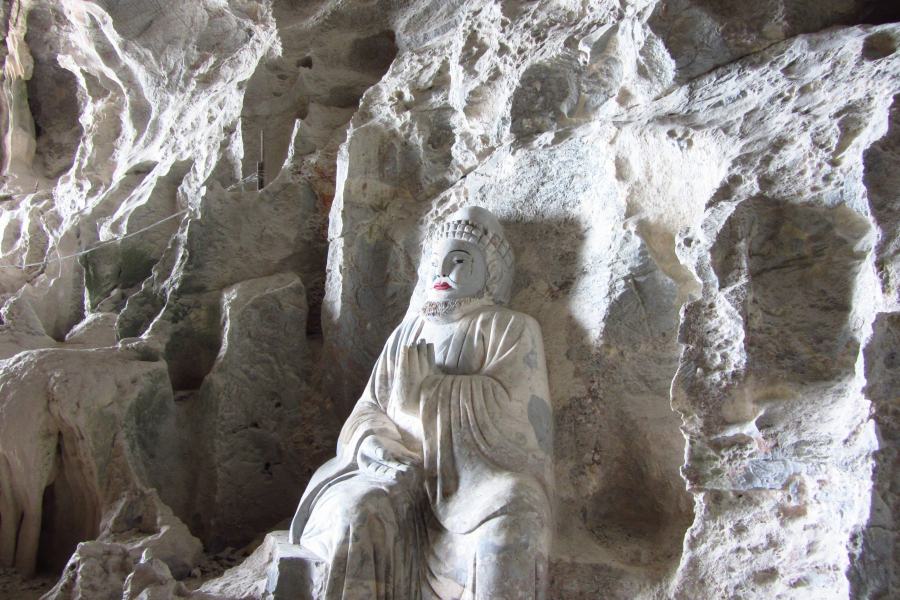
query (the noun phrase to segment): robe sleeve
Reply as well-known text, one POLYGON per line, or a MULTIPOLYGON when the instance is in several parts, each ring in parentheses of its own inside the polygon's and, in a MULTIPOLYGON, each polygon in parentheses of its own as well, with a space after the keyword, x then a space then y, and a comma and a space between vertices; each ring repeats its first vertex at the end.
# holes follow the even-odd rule
POLYGON ((390 337, 377 361, 365 390, 342 428, 338 441, 337 454, 352 454, 354 458, 362 440, 371 435, 400 440, 400 435, 396 426, 386 413, 388 401, 390 397, 396 361, 398 340, 402 325, 390 337))
POLYGON ((363 440, 371 434, 403 442, 397 427, 385 412, 390 396, 397 356, 404 336, 415 323, 411 321, 404 321, 390 336, 379 357, 364 391, 342 428, 338 441, 336 456, 325 463, 313 475, 301 499, 290 528, 290 538, 293 543, 298 543, 312 508, 317 498, 326 487, 341 480, 349 474, 357 470, 356 454, 363 440))
POLYGON ((549 386, 540 329, 536 321, 526 315, 503 309, 485 312, 470 324, 459 344, 460 363, 477 354, 478 345, 484 349, 483 364, 474 367, 475 373, 447 375, 432 378, 421 392, 420 409, 425 435, 424 455, 427 492, 435 513, 446 528, 457 533, 467 533, 492 516, 512 512, 527 512, 552 521, 554 491, 552 457, 552 413, 549 402, 549 386))

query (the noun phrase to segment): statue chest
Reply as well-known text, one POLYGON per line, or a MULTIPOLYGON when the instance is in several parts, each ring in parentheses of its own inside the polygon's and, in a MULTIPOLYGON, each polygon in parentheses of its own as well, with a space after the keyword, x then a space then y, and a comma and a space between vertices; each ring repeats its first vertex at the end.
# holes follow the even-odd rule
POLYGON ((435 349, 435 362, 438 369, 444 373, 454 375, 469 375, 477 373, 484 363, 485 355, 485 346, 483 336, 477 329, 463 326, 458 322, 445 324, 426 321, 415 339, 409 340, 411 344, 423 339, 428 343, 433 344, 435 349))

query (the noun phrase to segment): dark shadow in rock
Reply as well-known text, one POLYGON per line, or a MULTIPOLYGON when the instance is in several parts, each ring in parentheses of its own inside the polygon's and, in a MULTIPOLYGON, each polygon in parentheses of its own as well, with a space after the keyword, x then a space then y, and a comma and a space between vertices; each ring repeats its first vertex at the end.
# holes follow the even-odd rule
POLYGON ((58 7, 51 3, 35 3, 28 13, 25 39, 34 62, 32 77, 26 83, 29 107, 34 120, 36 141, 35 166, 36 171, 49 179, 56 179, 71 168, 84 130, 79 121, 80 108, 78 83, 74 75, 59 65, 57 58, 66 32, 60 30, 60 23, 69 23, 58 7))
MULTIPOLYGON (((729 383, 730 404, 706 399, 701 387, 691 387, 696 368, 686 359, 679 394, 694 394, 706 414, 693 422, 686 421, 686 432, 690 437, 688 465, 683 472, 693 488, 735 491, 784 490, 833 445, 845 438, 836 431, 834 440, 823 436, 822 423, 846 420, 849 414, 863 414, 862 398, 821 392, 830 389, 842 389, 857 377, 861 338, 865 336, 858 303, 873 238, 870 220, 842 204, 834 208, 784 202, 759 195, 739 203, 719 232, 709 254, 721 295, 737 323, 734 335, 707 343, 691 342, 690 350, 708 352, 713 358, 703 368, 726 353, 743 353, 739 377, 729 383), (756 438, 765 439, 766 453, 758 455, 756 438), (743 432, 734 430, 735 421, 742 424, 743 432)), ((694 320, 707 303, 689 304, 688 327, 710 331, 719 326, 707 320, 700 326, 694 320)))
POLYGON ((578 104, 581 88, 580 73, 582 69, 573 57, 563 56, 544 63, 531 66, 525 71, 513 96, 510 116, 511 120, 510 129, 514 135, 531 135, 553 130, 558 128, 560 119, 572 111, 578 104))
POLYGON ((856 0, 856 13, 852 24, 867 24, 876 25, 900 22, 900 3, 888 0, 856 0))
MULTIPOLYGON (((398 52, 394 32, 367 18, 342 21, 334 27, 343 32, 341 36, 329 36, 308 28, 309 13, 317 8, 315 1, 298 4, 278 3, 273 10, 282 45, 281 57, 261 61, 247 83, 241 116, 242 139, 244 147, 242 173, 246 176, 255 171, 257 161, 264 161, 268 181, 273 181, 284 166, 291 145, 295 122, 307 120, 312 105, 318 105, 302 140, 320 151, 327 146, 334 131, 343 129, 338 108, 346 110, 346 121, 350 119, 364 93, 384 76, 398 52), (265 136, 265 149, 260 152, 260 132, 265 136), (297 35, 298 28, 307 31, 307 35, 297 35)), ((340 18, 342 11, 330 12, 330 18, 340 18)), ((367 7, 361 6, 354 8, 367 15, 367 7)))
POLYGON ((395 42, 395 33, 389 29, 375 35, 354 39, 351 44, 347 60, 349 67, 357 71, 385 73, 398 53, 398 48, 395 42))
POLYGON ((370 86, 351 83, 351 84, 338 85, 330 88, 327 91, 319 100, 322 105, 337 108, 358 108, 361 97, 370 86))
POLYGON ((172 332, 163 351, 163 357, 166 362, 173 391, 178 392, 199 389, 212 368, 220 349, 222 328, 220 302, 220 293, 213 292, 205 294, 193 294, 178 298, 171 298, 161 316, 172 323, 172 332))
POLYGON ((150 28, 154 20, 163 15, 172 0, 102 0, 101 4, 108 12, 112 18, 113 26, 118 34, 127 39, 132 40, 138 37, 150 28))
MULTIPOLYGON (((588 233, 580 223, 574 220, 509 222, 503 223, 517 253, 517 271, 511 307, 536 317, 557 313, 569 314, 563 331, 542 323, 549 368, 566 360, 574 364, 574 377, 585 382, 588 392, 584 397, 566 397, 553 388, 556 478, 562 494, 559 500, 557 551, 551 558, 551 591, 569 598, 573 580, 584 597, 628 596, 637 576, 658 580, 677 569, 686 532, 693 520, 692 501, 679 474, 685 449, 678 415, 670 408, 669 387, 677 369, 680 347, 675 340, 679 319, 675 285, 653 262, 641 239, 629 232, 622 235, 615 255, 603 259, 616 270, 611 282, 595 264, 588 265, 581 246, 588 233), (584 328, 587 321, 602 329, 601 338, 584 328), (547 283, 547 296, 536 296, 529 292, 547 283), (553 356, 553 349, 565 348, 566 357, 553 356), (571 490, 593 490, 573 495, 571 490), (575 305, 581 314, 572 313, 575 305)), ((560 374, 551 372, 551 384, 560 374)))
POLYGON ((894 97, 889 116, 889 124, 887 134, 866 150, 863 157, 864 169, 863 182, 866 188, 870 207, 875 224, 881 231, 875 250, 876 254, 876 270, 881 281, 883 294, 893 296, 900 285, 900 205, 898 201, 900 186, 900 94, 894 97))
POLYGON ((879 31, 867 37, 864 42, 863 47, 863 57, 867 60, 879 60, 887 57, 897 52, 899 42, 897 35, 887 31, 879 31))
POLYGON ((352 237, 352 245, 344 251, 357 257, 353 279, 348 278, 355 289, 355 304, 359 307, 352 317, 354 324, 348 324, 354 340, 344 338, 352 347, 339 346, 334 343, 327 345, 321 361, 323 388, 332 399, 342 420, 349 415, 368 380, 386 339, 406 314, 416 281, 410 274, 415 272, 406 261, 406 257, 415 256, 417 260, 421 253, 416 235, 401 235, 373 241, 361 236, 352 237))
POLYGON ((70 428, 59 434, 56 455, 56 471, 54 479, 44 490, 42 508, 41 529, 38 548, 37 571, 60 574, 79 543, 95 539, 99 533, 100 517, 100 506, 96 490, 86 482, 82 461, 77 455, 71 438, 66 444, 66 438, 75 435, 74 431, 70 428))
POLYGON ((683 83, 723 65, 763 49, 775 43, 798 35, 821 32, 831 27, 864 24, 881 24, 900 21, 900 3, 882 0, 859 0, 855 2, 823 2, 819 0, 763 0, 756 2, 745 2, 738 0, 673 0, 656 4, 648 24, 663 42, 677 65, 676 82, 683 83))
POLYGON ((684 537, 693 520, 693 501, 680 475, 684 452, 684 440, 680 430, 681 418, 670 408, 669 389, 678 367, 681 348, 676 339, 679 322, 676 285, 655 264, 642 241, 628 244, 627 237, 619 256, 626 258, 629 270, 621 281, 606 319, 601 350, 594 360, 594 388, 605 405, 612 432, 606 434, 597 451, 600 455, 619 444, 622 453, 616 470, 607 474, 600 491, 591 497, 583 515, 586 525, 602 544, 615 549, 619 560, 659 572, 674 571, 680 559, 684 537))

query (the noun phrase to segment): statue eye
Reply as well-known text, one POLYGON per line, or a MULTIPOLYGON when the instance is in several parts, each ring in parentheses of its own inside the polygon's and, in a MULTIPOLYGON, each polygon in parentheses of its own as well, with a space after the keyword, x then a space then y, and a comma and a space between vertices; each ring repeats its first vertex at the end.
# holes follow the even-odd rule
POLYGON ((465 262, 465 260, 461 258, 457 258, 453 260, 455 264, 461 264, 465 262))

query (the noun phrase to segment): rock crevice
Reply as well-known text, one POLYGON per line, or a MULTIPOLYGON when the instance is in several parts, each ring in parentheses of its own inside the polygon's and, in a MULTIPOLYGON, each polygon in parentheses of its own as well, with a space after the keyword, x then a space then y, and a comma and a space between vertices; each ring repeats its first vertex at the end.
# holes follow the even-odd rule
POLYGON ((900 14, 888 4, 861 0, 730 0, 362 2, 267 0, 16 0, 0 5, 0 59, 0 563, 28 575, 41 568, 63 573, 49 598, 159 597, 262 598, 269 541, 241 568, 195 592, 201 550, 229 556, 290 516, 312 472, 325 460, 389 333, 423 298, 421 245, 436 222, 466 205, 484 206, 499 217, 518 257, 510 307, 535 317, 543 329, 551 385, 559 514, 550 573, 552 598, 889 598, 900 589, 895 421, 898 291, 898 104, 900 81, 900 14), (264 163, 262 190, 253 174, 264 163))

